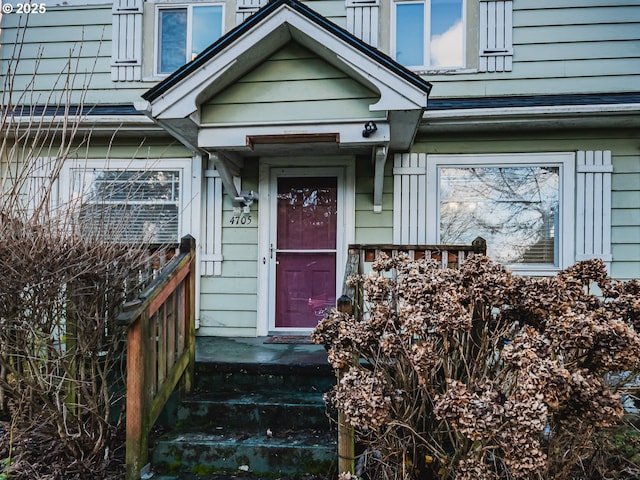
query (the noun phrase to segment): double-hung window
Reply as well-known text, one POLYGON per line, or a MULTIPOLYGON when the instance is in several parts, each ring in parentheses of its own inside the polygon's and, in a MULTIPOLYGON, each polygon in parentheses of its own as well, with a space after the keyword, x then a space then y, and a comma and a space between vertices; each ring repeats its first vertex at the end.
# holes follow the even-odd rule
POLYGON ((91 160, 70 166, 63 173, 69 196, 76 233, 87 236, 97 236, 121 243, 134 243, 139 242, 155 244, 177 243, 189 221, 184 214, 185 199, 190 197, 188 162, 180 160, 166 166, 147 165, 143 162, 129 162, 113 160, 108 162, 91 160))
POLYGON ((484 155, 430 155, 427 159, 427 215, 432 221, 427 227, 431 242, 443 244, 470 244, 478 235, 487 240, 488 256, 518 271, 535 274, 550 273, 573 263, 574 233, 574 153, 544 154, 484 155))
POLYGON ((222 35, 224 13, 222 4, 205 4, 196 3, 184 5, 166 4, 158 5, 156 11, 157 40, 156 49, 156 74, 169 74, 193 59, 222 35))
POLYGON ((392 54, 396 61, 407 67, 418 69, 443 69, 464 67, 465 49, 465 0, 394 0, 392 4, 392 54))

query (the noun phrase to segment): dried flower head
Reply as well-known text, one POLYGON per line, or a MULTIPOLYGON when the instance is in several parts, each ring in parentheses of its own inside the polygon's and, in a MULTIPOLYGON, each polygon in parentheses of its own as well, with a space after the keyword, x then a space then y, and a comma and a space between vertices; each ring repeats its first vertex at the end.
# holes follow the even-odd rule
POLYGON ((386 423, 390 415, 391 403, 391 397, 389 393, 389 386, 383 375, 379 373, 374 373, 361 367, 354 366, 341 378, 335 394, 335 406, 345 414, 347 422, 355 427, 365 430, 377 430, 386 423))

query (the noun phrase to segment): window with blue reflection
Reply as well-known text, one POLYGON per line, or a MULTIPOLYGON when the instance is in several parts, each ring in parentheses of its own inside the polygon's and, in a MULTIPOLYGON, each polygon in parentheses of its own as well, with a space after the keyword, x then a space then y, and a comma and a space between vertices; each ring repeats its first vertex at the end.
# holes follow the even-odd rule
POLYGON ((186 63, 192 60, 214 42, 223 35, 223 5, 205 5, 199 4, 176 7, 161 7, 158 11, 158 50, 157 73, 162 74, 171 73, 186 63))
POLYGON ((396 6, 396 34, 395 55, 396 61, 405 66, 420 66, 424 65, 424 7, 424 3, 398 3, 396 6))
POLYGON ((159 73, 169 73, 175 70, 185 63, 187 38, 187 8, 175 9, 164 9, 159 11, 159 73))
POLYGON ((394 59, 403 65, 410 67, 443 68, 460 67, 464 65, 464 19, 463 12, 465 0, 435 0, 405 1, 399 0, 394 3, 395 13, 394 59))
POLYGON ((188 59, 191 60, 197 56, 216 40, 222 36, 222 7, 218 5, 214 6, 193 6, 192 38, 191 57, 188 59))
POLYGON ((464 40, 463 17, 463 0, 431 0, 430 31, 430 42, 429 46, 430 54, 430 60, 429 65, 436 67, 457 67, 463 65, 464 40))

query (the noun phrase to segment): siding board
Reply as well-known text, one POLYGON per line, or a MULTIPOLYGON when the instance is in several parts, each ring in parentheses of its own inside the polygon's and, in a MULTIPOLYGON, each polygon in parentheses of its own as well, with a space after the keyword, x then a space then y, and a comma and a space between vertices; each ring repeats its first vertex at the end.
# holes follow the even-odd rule
POLYGON ((522 44, 517 48, 517 57, 519 62, 536 61, 550 61, 563 60, 569 58, 576 60, 583 60, 609 58, 624 58, 626 52, 635 53, 640 58, 640 44, 634 40, 613 40, 609 41, 594 41, 585 43, 522 44))
POLYGON ((623 209, 619 208, 612 211, 612 226, 632 226, 640 224, 640 208, 631 208, 623 209))
POLYGON ((316 101, 294 102, 287 102, 272 104, 245 104, 221 105, 208 109, 207 114, 202 117, 203 123, 247 123, 281 121, 329 120, 333 119, 370 118, 375 119, 382 118, 380 112, 369 112, 368 103, 361 101, 339 100, 318 100, 316 101))
MULTIPOLYGON (((621 152, 620 159, 614 166, 614 173, 636 173, 640 172, 640 156, 622 156, 626 153, 621 152)), ((637 153, 631 151, 628 153, 637 153)))
POLYGON ((256 337, 256 328, 226 328, 228 327, 221 328, 201 326, 201 327, 197 332, 197 336, 209 336, 232 337, 256 337))
POLYGON ((255 326, 255 312, 257 308, 257 295, 251 294, 214 293, 201 296, 201 309, 221 312, 225 311, 237 313, 238 311, 253 312, 253 319, 250 314, 245 316, 245 322, 243 325, 238 319, 234 319, 234 326, 255 326))
MULTIPOLYGON (((534 10, 543 9, 550 10, 576 7, 576 0, 518 0, 518 6, 520 10, 534 10)), ((578 5, 582 7, 607 7, 611 5, 611 0, 580 0, 578 5)), ((640 0, 624 0, 623 4, 626 6, 640 6, 640 0)))
POLYGON ((615 40, 637 40, 638 34, 638 25, 631 23, 619 23, 614 26, 608 25, 606 29, 597 25, 576 25, 569 28, 565 26, 520 26, 514 29, 514 48, 517 54, 517 46, 523 44, 567 43, 576 42, 585 42, 615 40))
POLYGON ((614 190, 612 193, 612 207, 625 209, 629 206, 633 206, 640 205, 640 190, 632 191, 618 191, 614 190))
POLYGON ((640 22, 640 9, 636 6, 619 6, 610 4, 606 6, 588 7, 555 8, 551 12, 545 9, 540 8, 533 10, 522 11, 514 9, 514 25, 521 26, 538 26, 543 25, 548 26, 555 25, 564 26, 587 25, 599 25, 640 22))
POLYGON ((619 174, 614 176, 612 182, 612 189, 619 191, 635 191, 640 190, 640 171, 635 173, 619 174))
POLYGON ((523 78, 530 79, 556 77, 560 79, 568 77, 601 77, 605 71, 608 76, 627 75, 632 75, 640 73, 640 51, 637 57, 597 59, 571 60, 545 61, 543 69, 540 62, 520 62, 517 66, 517 73, 523 78))
POLYGON ((622 281, 640 278, 640 262, 619 262, 613 264, 611 268, 611 276, 622 281))
POLYGON ((244 294, 257 295, 257 278, 236 278, 232 279, 217 277, 207 277, 202 279, 201 284, 201 291, 202 295, 211 293, 224 294, 244 294))
POLYGON ((620 240, 627 239, 631 243, 636 242, 640 240, 640 225, 636 224, 637 225, 623 226, 616 226, 612 227, 612 236, 620 240))
POLYGON ((317 101, 349 99, 378 99, 370 90, 350 79, 332 78, 333 79, 297 80, 283 80, 276 83, 271 83, 266 87, 264 82, 240 82, 227 89, 221 94, 209 101, 206 105, 247 104, 304 101, 317 101))
POLYGON ((637 243, 633 244, 619 244, 614 244, 612 249, 614 258, 618 262, 622 261, 623 262, 627 261, 640 262, 640 244, 637 243))
POLYGON ((348 78, 345 74, 337 69, 331 67, 324 61, 318 58, 298 58, 300 59, 277 60, 273 60, 266 62, 260 66, 260 68, 250 72, 238 81, 240 83, 260 81, 265 82, 276 82, 284 80, 290 80, 329 79, 333 78, 338 79, 344 79, 348 78), (295 60, 295 65, 288 61, 289 60, 295 60))

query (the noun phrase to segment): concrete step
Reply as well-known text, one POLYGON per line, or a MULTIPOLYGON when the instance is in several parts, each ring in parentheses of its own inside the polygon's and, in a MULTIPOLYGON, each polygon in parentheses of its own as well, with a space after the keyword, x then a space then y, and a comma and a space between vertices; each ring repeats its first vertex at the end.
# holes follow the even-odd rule
POLYGON ((282 475, 325 474, 336 469, 336 437, 333 433, 311 431, 283 432, 275 431, 271 437, 264 433, 253 435, 218 430, 210 433, 186 433, 174 432, 159 439, 154 447, 152 460, 154 471, 160 474, 194 473, 202 476, 219 470, 244 471, 272 476, 282 475))
POLYGON ((307 474, 328 475, 337 468, 337 452, 335 424, 327 416, 322 394, 335 385, 335 377, 323 348, 316 345, 282 345, 265 343, 265 339, 203 337, 197 339, 195 388, 192 394, 180 400, 174 394, 158 422, 168 433, 155 440, 152 457, 152 469, 158 474, 187 478, 191 475, 208 475, 216 471, 247 472, 272 478, 280 476, 298 477, 307 474))
POLYGON ((196 390, 205 392, 228 391, 242 392, 273 391, 292 391, 313 393, 318 392, 323 393, 329 390, 336 382, 335 375, 329 365, 303 365, 293 366, 287 365, 255 364, 197 363, 196 368, 196 390))
POLYGON ((284 431, 291 430, 307 430, 330 431, 331 425, 321 393, 294 392, 237 393, 233 392, 199 393, 184 400, 177 408, 175 423, 181 430, 212 429, 220 428, 233 429, 254 433, 264 432, 268 429, 284 431))

